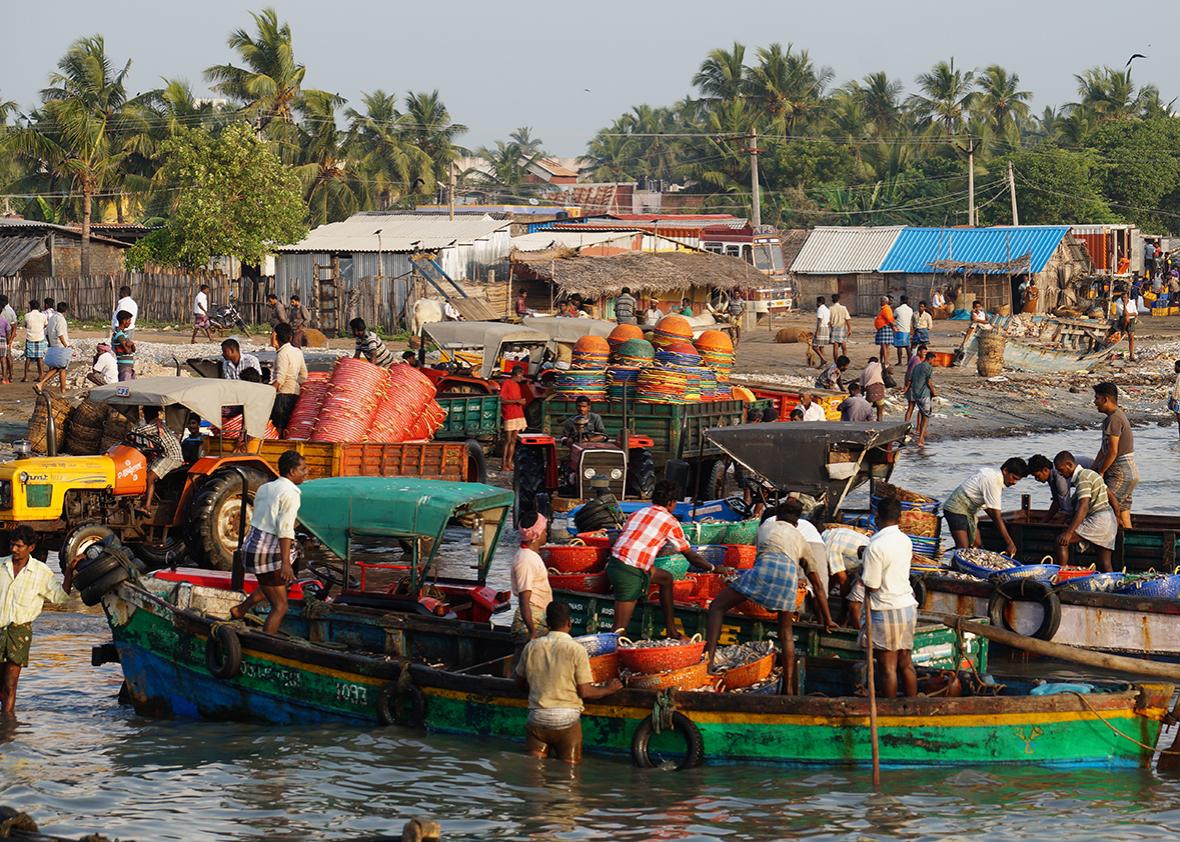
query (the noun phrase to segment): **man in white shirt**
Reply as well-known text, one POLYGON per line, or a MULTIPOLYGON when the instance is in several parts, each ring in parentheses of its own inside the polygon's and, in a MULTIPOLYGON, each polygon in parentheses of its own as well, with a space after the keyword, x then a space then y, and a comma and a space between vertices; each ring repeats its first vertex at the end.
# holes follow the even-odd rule
POLYGON ((830 592, 833 581, 841 594, 847 596, 848 614, 847 622, 850 627, 858 628, 861 621, 860 609, 863 602, 863 588, 857 580, 857 597, 850 593, 853 587, 852 575, 860 569, 862 562, 861 555, 870 540, 868 536, 854 529, 834 526, 823 530, 822 536, 827 560, 827 586, 830 592))
POLYGON ((95 354, 90 372, 87 375, 87 381, 101 386, 116 383, 118 379, 118 368, 115 356, 111 351, 110 344, 100 341, 96 346, 95 354))
POLYGON ((822 348, 829 343, 831 338, 831 315, 823 296, 818 296, 817 300, 816 315, 816 325, 812 342, 812 349, 819 355, 819 362, 817 366, 821 368, 828 364, 822 348))
MULTIPOLYGON (((900 677, 906 696, 917 696, 917 680, 911 657, 917 614, 917 603, 909 582, 910 567, 913 551, 911 539, 898 529, 901 502, 895 498, 886 498, 879 504, 876 517, 878 529, 865 550, 861 580, 866 592, 868 612, 871 616, 874 660, 883 677, 881 695, 885 698, 896 697, 900 677)), ((858 642, 863 647, 867 644, 866 628, 863 624, 858 642)))
POLYGON ((28 663, 32 634, 32 623, 41 613, 46 599, 57 606, 67 601, 77 559, 70 559, 65 567, 63 585, 59 587, 54 574, 47 565, 31 556, 39 538, 29 526, 19 525, 9 532, 10 555, 0 560, 0 718, 14 718, 16 694, 21 671, 28 663))
POLYGON ((968 479, 952 492, 943 505, 943 512, 952 535, 956 548, 980 547, 980 537, 978 533, 977 522, 980 511, 987 511, 1006 545, 1008 555, 1015 556, 1017 549, 1007 530, 1003 519, 1001 498, 1004 488, 1011 487, 1029 475, 1028 465, 1022 458, 1014 457, 1005 461, 1000 469, 984 468, 968 479))
POLYGON ((294 530, 299 510, 301 494, 298 486, 306 479, 307 471, 305 459, 296 450, 288 450, 280 456, 278 464, 280 477, 261 486, 255 494, 250 529, 241 546, 246 569, 257 577, 259 587, 229 613, 232 619, 241 620, 256 605, 266 599, 271 608, 262 630, 272 634, 278 631, 287 610, 287 585, 294 580, 294 530))
POLYGON ((67 322, 68 302, 57 302, 55 307, 49 310, 50 314, 46 328, 46 338, 48 345, 46 356, 47 372, 32 386, 35 392, 40 393, 48 382, 56 375, 59 379, 60 390, 63 395, 66 391, 66 373, 72 354, 67 322))
POLYGON ((840 295, 837 293, 832 295, 829 315, 833 360, 842 355, 847 356, 847 341, 851 333, 851 316, 845 305, 840 302, 840 295))
POLYGON ((811 393, 803 393, 800 398, 799 408, 803 409, 803 421, 826 421, 826 415, 823 406, 819 404, 811 393))
POLYGON ((902 294, 899 305, 894 311, 894 345, 896 349, 898 366, 902 363, 903 349, 907 362, 911 354, 911 336, 913 324, 914 312, 908 301, 908 296, 902 294))
POLYGON ((222 353, 222 378, 229 380, 240 380, 242 371, 246 369, 253 369, 258 372, 260 379, 262 374, 260 362, 255 355, 242 352, 238 340, 229 338, 222 341, 221 345, 222 353))
POLYGON ((37 380, 40 381, 44 374, 43 361, 48 348, 48 342, 46 336, 46 331, 48 320, 40 308, 39 302, 35 299, 31 299, 29 303, 29 309, 24 318, 25 337, 24 348, 24 363, 22 383, 27 382, 29 365, 29 361, 35 361, 37 369, 37 380))
POLYGON ((201 284, 193 302, 193 314, 194 324, 190 344, 195 344, 195 339, 198 332, 204 332, 208 342, 213 341, 209 323, 209 303, 208 298, 209 284, 201 284))
POLYGON ((122 286, 119 290, 120 298, 114 309, 112 317, 112 331, 116 331, 120 329, 117 314, 125 311, 131 315, 131 319, 129 327, 123 329, 125 333, 129 334, 136 329, 138 314, 138 305, 131 296, 131 288, 128 286, 122 286))
POLYGON ((302 385, 309 377, 302 349, 296 347, 291 344, 293 331, 289 323, 284 322, 275 326, 272 335, 272 343, 277 350, 273 373, 273 384, 277 394, 272 411, 271 419, 277 429, 281 431, 285 428, 300 393, 302 385))

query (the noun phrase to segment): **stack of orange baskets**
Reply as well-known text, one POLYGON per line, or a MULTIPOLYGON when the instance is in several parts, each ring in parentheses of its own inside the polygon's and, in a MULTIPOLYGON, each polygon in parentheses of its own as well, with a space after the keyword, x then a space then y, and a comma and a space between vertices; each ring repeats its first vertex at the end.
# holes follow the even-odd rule
POLYGON ((693 333, 691 325, 684 317, 674 314, 663 317, 657 324, 652 335, 652 342, 657 348, 664 347, 673 342, 682 341, 691 343, 693 333))
POLYGON ((609 361, 611 350, 611 346, 605 338, 598 336, 588 335, 580 338, 575 343, 572 354, 571 367, 575 369, 604 369, 609 361))
POLYGON ((735 353, 731 338, 726 333, 716 330, 705 330, 694 344, 705 364, 715 372, 719 382, 724 383, 728 381, 735 357, 735 353))
POLYGON ((636 339, 643 340, 643 331, 638 325, 626 324, 618 324, 611 332, 607 338, 609 344, 612 351, 617 349, 621 344, 629 340, 636 339))

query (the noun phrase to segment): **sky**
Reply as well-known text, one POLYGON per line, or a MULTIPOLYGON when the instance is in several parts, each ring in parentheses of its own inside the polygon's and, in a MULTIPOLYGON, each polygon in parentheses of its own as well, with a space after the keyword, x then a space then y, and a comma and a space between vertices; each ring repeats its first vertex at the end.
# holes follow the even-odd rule
MULTIPOLYGON (((1180 3, 1034 0, 989 0, 979 3, 920 0, 810 2, 680 1, 563 3, 316 0, 273 3, 292 28, 296 58, 307 66, 305 86, 335 91, 355 103, 362 92, 439 90, 454 119, 471 129, 459 142, 473 148, 503 139, 518 126, 529 126, 552 155, 578 156, 594 133, 635 104, 668 105, 691 92, 691 78, 709 50, 742 41, 749 51, 776 41, 808 50, 815 63, 833 68, 837 84, 881 69, 913 90, 915 76, 952 55, 957 66, 971 68, 997 63, 1020 75, 1022 87, 1033 92, 1035 110, 1076 98, 1076 73, 1101 63, 1121 68, 1132 53, 1147 54, 1133 65, 1133 81, 1158 85, 1165 103, 1180 94, 1176 53, 1165 54, 1180 22, 1180 3)), ((128 87, 135 93, 159 86, 162 78, 184 78, 205 94, 204 68, 236 60, 225 41, 235 28, 254 29, 249 13, 263 4, 226 0, 177 3, 173 0, 58 0, 52 3, 19 3, 19 37, 8 38, 0 60, 0 98, 16 100, 24 111, 33 106, 55 63, 75 38, 101 33, 112 58, 132 61, 128 87)))

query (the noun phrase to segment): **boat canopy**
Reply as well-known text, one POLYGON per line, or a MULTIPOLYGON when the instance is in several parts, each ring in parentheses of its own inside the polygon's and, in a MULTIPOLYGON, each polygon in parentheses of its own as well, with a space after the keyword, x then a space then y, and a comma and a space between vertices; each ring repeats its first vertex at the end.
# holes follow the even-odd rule
POLYGON ((775 422, 750 424, 710 429, 705 432, 706 437, 733 459, 780 489, 802 492, 818 497, 829 491, 839 492, 847 485, 851 488, 870 478, 887 479, 892 467, 887 449, 890 444, 903 441, 910 427, 904 423, 806 422, 775 422), (851 454, 852 465, 867 450, 860 467, 853 472, 851 485, 847 476, 842 477, 829 466, 833 464, 849 464, 846 456, 842 462, 833 460, 832 453, 851 454), (866 468, 884 467, 870 474, 866 468))
POLYGON ((169 376, 159 376, 132 380, 93 388, 89 397, 92 402, 121 406, 158 406, 166 408, 180 406, 219 428, 223 423, 222 408, 243 406, 246 433, 251 437, 262 438, 265 434, 267 421, 270 417, 276 393, 272 386, 245 381, 169 376))
POLYGON ((481 376, 486 379, 491 378, 496 369, 496 364, 504 345, 547 346, 550 340, 549 334, 518 325, 499 322, 481 322, 449 321, 423 324, 422 332, 442 349, 481 349, 483 354, 481 376))
POLYGON ((556 343, 570 344, 585 336, 592 335, 606 338, 618 325, 614 322, 585 318, 553 317, 525 317, 521 322, 527 327, 541 332, 556 343))
POLYGON ((418 566, 425 568, 441 543, 448 524, 454 519, 471 526, 483 525, 483 548, 480 561, 480 579, 485 576, 501 530, 514 499, 511 491, 479 483, 463 483, 400 477, 337 477, 312 480, 302 484, 299 520, 312 534, 341 559, 349 559, 352 538, 360 536, 432 539, 428 555, 418 566))

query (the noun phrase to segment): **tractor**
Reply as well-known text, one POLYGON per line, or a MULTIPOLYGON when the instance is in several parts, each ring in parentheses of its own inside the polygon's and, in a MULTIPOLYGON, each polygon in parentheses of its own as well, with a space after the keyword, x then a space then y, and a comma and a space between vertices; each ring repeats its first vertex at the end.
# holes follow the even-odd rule
MULTIPOLYGON (((15 459, 0 465, 0 543, 7 545, 7 532, 17 525, 28 525, 40 534, 39 556, 56 549, 63 563, 83 556, 88 548, 114 536, 152 567, 174 565, 186 556, 200 566, 228 570, 238 541, 243 504, 248 518, 250 503, 257 488, 276 475, 264 460, 255 455, 205 456, 165 475, 156 484, 153 504, 145 509, 143 497, 154 446, 144 438, 132 433, 100 455, 58 456, 53 451, 54 435, 49 435, 50 455, 35 457, 22 448, 15 459)), ((91 401, 122 407, 162 406, 168 428, 180 431, 190 411, 220 425, 222 409, 241 408, 248 433, 260 435, 273 403, 274 389, 260 384, 172 377, 157 377, 100 387, 91 391, 91 401)))

